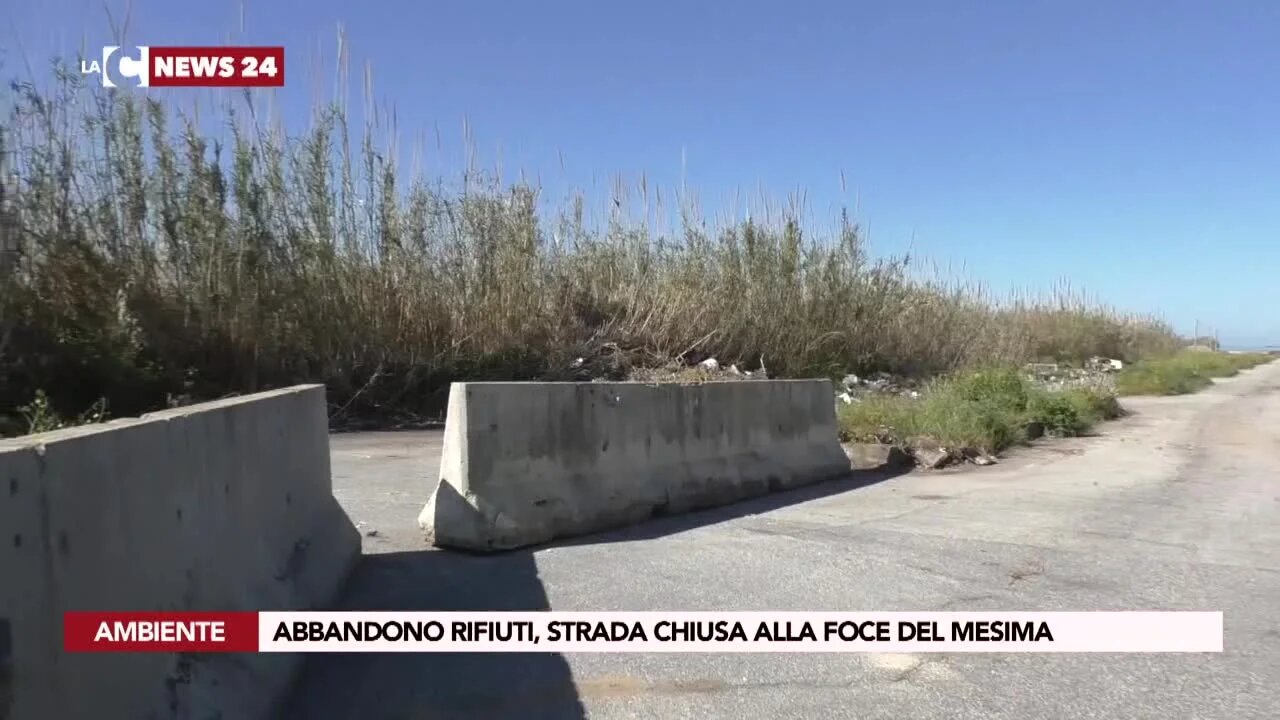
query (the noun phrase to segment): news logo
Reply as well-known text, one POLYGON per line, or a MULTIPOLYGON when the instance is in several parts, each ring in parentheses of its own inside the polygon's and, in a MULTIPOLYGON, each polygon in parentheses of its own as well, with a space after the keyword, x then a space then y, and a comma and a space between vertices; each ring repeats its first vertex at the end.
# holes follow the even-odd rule
POLYGON ((116 88, 133 78, 132 85, 138 87, 222 87, 226 88, 283 87, 285 77, 284 48, 277 46, 135 46, 136 56, 130 56, 119 46, 107 46, 102 49, 101 61, 81 61, 81 72, 86 75, 99 74, 103 87, 116 88))

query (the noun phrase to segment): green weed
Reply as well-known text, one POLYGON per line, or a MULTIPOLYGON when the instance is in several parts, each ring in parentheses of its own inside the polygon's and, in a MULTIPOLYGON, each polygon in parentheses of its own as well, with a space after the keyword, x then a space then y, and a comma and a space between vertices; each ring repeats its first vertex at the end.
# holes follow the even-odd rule
POLYGON ((1105 392, 1083 389, 1050 391, 1038 388, 1016 371, 987 369, 959 374, 931 383, 918 398, 896 395, 873 395, 839 408, 838 417, 842 440, 856 442, 883 442, 906 446, 933 444, 954 448, 968 448, 994 453, 1027 440, 1026 429, 1032 423, 1039 424, 1049 435, 1068 436, 1083 434, 1100 421, 1117 417, 1121 411, 1115 398, 1105 392))

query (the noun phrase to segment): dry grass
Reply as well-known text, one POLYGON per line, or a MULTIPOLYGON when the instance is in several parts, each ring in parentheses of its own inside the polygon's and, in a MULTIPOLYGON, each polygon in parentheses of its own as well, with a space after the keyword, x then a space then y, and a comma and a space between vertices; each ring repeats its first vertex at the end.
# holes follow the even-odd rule
MULTIPOLYGON (((663 233, 627 214, 622 196, 606 222, 590 223, 581 197, 549 210, 535 185, 505 184, 473 171, 453 184, 398 168, 394 129, 373 122, 351 131, 340 108, 320 108, 306 133, 290 137, 237 97, 214 109, 225 138, 209 137, 194 117, 140 96, 85 87, 77 74, 63 72, 47 94, 17 85, 8 95, 2 138, 15 176, 3 199, 21 242, 21 253, 7 256, 0 299, 0 409, 24 406, 43 388, 53 409, 72 416, 103 398, 114 416, 176 403, 304 381, 326 382, 337 423, 354 416, 392 417, 438 410, 449 380, 560 377, 575 357, 608 376, 709 355, 754 370, 763 358, 773 376, 827 375, 882 370, 928 376, 974 365, 1104 355, 1132 360, 1177 346, 1170 328, 1154 319, 1117 313, 1068 289, 999 304, 979 287, 958 281, 915 279, 911 258, 870 259, 860 228, 844 214, 827 234, 813 234, 799 212, 779 211, 763 221, 709 225, 687 203, 677 208, 684 222, 663 233)), ((647 206, 657 194, 643 185, 633 190, 647 206)))

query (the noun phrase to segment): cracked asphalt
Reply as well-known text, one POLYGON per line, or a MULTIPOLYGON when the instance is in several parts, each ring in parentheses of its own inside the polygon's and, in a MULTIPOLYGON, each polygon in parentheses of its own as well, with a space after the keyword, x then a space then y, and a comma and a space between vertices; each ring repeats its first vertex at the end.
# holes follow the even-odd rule
POLYGON ((302 718, 1055 718, 1275 718, 1280 712, 1280 362, 1241 374, 1195 396, 1129 400, 1132 416, 1104 426, 1097 437, 1045 442, 1013 453, 995 467, 898 474, 857 473, 851 479, 533 550, 481 557, 424 549, 414 521, 437 471, 438 432, 337 434, 332 443, 335 493, 365 534, 365 557, 340 606, 347 609, 768 610, 1224 610, 1225 653, 1187 655, 373 655, 313 656, 284 715, 302 718))

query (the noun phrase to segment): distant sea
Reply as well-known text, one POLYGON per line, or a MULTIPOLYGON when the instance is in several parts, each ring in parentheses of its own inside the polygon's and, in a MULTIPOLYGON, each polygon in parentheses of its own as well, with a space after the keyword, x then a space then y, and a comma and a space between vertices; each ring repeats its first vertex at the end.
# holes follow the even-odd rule
POLYGON ((1262 345, 1238 346, 1224 346, 1223 349, 1227 351, 1258 352, 1280 351, 1280 344, 1262 345))

